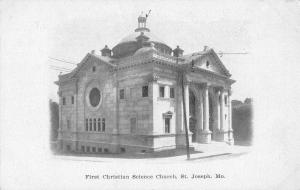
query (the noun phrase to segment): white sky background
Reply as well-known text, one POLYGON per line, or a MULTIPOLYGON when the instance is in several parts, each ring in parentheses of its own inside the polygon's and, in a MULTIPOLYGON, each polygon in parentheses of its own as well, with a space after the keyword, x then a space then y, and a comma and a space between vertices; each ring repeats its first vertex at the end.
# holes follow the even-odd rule
MULTIPOLYGON (((300 0, 288 1, 209 1, 63 1, 1 1, 1 42, 0 83, 1 177, 0 184, 3 189, 70 189, 69 186, 99 188, 99 183, 86 183, 81 176, 89 172, 114 171, 124 168, 130 170, 133 165, 142 172, 157 170, 161 172, 176 170, 194 170, 205 172, 211 171, 225 173, 229 178, 223 183, 210 182, 206 184, 194 182, 192 187, 207 187, 236 189, 258 189, 257 187, 276 190, 274 186, 288 184, 292 187, 299 187, 299 182, 295 180, 299 176, 300 144, 299 111, 300 51, 300 0), (254 118, 255 136, 252 154, 234 163, 196 165, 184 163, 171 167, 167 165, 138 165, 117 163, 105 165, 89 163, 60 162, 52 159, 48 150, 49 127, 48 98, 57 99, 57 89, 53 83, 57 78, 58 72, 49 69, 49 64, 71 68, 71 65, 49 60, 47 56, 78 62, 92 49, 101 50, 106 43, 111 48, 137 27, 137 17, 142 10, 146 11, 152 9, 147 25, 153 33, 173 48, 179 45, 188 53, 201 50, 205 44, 213 48, 218 52, 249 52, 249 55, 224 55, 221 59, 237 82, 233 86, 233 99, 254 98, 254 118)), ((137 183, 127 182, 137 189, 155 187, 137 183)), ((124 182, 119 182, 116 186, 129 185, 124 182)), ((283 186, 277 189, 290 189, 283 186)), ((181 185, 188 185, 185 181, 181 185)))
MULTIPOLYGON (((52 5, 56 7, 55 13, 52 17, 48 32, 49 32, 49 56, 74 62, 79 63, 87 53, 94 49, 98 51, 103 48, 106 43, 111 49, 124 37, 133 32, 137 25, 137 18, 142 11, 152 10, 147 24, 151 31, 173 48, 177 45, 184 49, 184 53, 190 53, 202 50, 204 45, 211 47, 217 52, 221 51, 226 52, 249 52, 249 55, 225 55, 221 58, 225 65, 230 70, 233 79, 238 81, 233 87, 233 98, 242 99, 253 96, 252 89, 249 89, 247 84, 254 82, 253 78, 255 71, 254 52, 251 48, 256 48, 253 42, 253 30, 263 27, 260 23, 256 23, 261 15, 257 15, 252 11, 255 11, 256 3, 237 3, 219 4, 222 2, 198 1, 184 1, 175 3, 171 1, 166 1, 162 2, 154 1, 145 3, 145 1, 129 1, 117 3, 114 1, 108 1, 98 4, 93 1, 83 3, 74 1, 76 3, 67 3, 60 6, 56 2, 52 5)), ((53 81, 57 80, 58 71, 51 70, 50 98, 57 100, 57 86, 53 85, 53 81)), ((47 64, 61 66, 67 68, 74 68, 70 64, 49 60, 47 64)), ((280 17, 273 11, 267 11, 264 17, 267 18, 269 13, 272 16, 280 17)), ((262 9, 270 9, 269 4, 260 2, 262 9)))

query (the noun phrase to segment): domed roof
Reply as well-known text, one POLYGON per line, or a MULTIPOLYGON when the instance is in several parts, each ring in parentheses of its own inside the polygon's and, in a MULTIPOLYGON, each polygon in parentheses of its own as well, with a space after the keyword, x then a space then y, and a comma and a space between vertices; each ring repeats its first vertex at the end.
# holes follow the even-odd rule
MULTIPOLYGON (((123 38, 119 43, 119 44, 129 42, 135 42, 137 41, 137 37, 142 33, 139 32, 135 32, 133 33, 132 33, 123 38)), ((163 44, 165 44, 162 40, 158 38, 151 32, 144 31, 144 35, 149 38, 150 43, 151 42, 155 42, 163 44)))
POLYGON ((134 30, 135 32, 130 34, 122 39, 117 45, 112 48, 113 56, 113 57, 120 58, 128 56, 133 55, 136 51, 144 46, 144 43, 154 43, 156 49, 160 52, 166 53, 167 54, 171 54, 172 52, 172 48, 171 48, 165 43, 160 39, 158 38, 152 33, 149 31, 151 30, 146 27, 147 16, 145 17, 141 17, 141 15, 138 19, 138 26, 139 27, 134 30))
POLYGON ((146 47, 148 46, 144 47, 143 47, 137 50, 134 54, 135 55, 137 55, 145 53, 151 51, 157 51, 154 46, 154 43, 151 43, 150 46, 146 47))

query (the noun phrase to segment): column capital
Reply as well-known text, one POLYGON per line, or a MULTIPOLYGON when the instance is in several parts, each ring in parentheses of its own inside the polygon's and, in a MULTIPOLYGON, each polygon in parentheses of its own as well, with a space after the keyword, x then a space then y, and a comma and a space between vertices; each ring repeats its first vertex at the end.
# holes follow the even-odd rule
POLYGON ((199 83, 200 88, 204 89, 208 89, 210 86, 210 84, 208 83, 199 83))
POLYGON ((185 86, 186 85, 190 85, 191 84, 191 80, 186 78, 185 78, 183 82, 185 86))
POLYGON ((216 86, 218 87, 215 87, 215 92, 218 93, 222 93, 224 91, 224 87, 220 86, 216 86))

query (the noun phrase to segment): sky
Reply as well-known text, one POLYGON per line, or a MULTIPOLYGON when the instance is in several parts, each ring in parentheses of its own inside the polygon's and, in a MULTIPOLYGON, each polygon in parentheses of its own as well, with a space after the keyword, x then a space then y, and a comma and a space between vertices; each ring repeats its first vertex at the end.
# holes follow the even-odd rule
MULTIPOLYGON (((292 1, 273 3, 265 1, 234 1, 234 3, 224 3, 220 1, 175 1, 126 1, 119 2, 113 1, 90 1, 84 2, 68 1, 64 3, 50 3, 48 7, 55 8, 48 25, 47 34, 49 46, 49 57, 61 59, 76 63, 80 62, 86 54, 92 50, 100 51, 107 44, 111 49, 124 37, 133 32, 137 25, 137 18, 142 11, 146 12, 151 9, 151 13, 148 19, 147 25, 153 33, 174 49, 178 44, 186 54, 202 50, 206 44, 217 52, 248 52, 244 55, 224 55, 220 58, 232 75, 233 79, 237 81, 232 87, 233 91, 233 99, 243 100, 248 97, 253 97, 253 88, 249 87, 249 83, 254 87, 257 81, 255 78, 260 69, 260 61, 259 57, 262 52, 266 53, 277 46, 262 43, 262 38, 284 38, 284 36, 294 36, 299 26, 295 26, 300 17, 298 10, 299 1, 292 1)), ((59 71, 49 69, 50 77, 50 88, 49 95, 51 99, 57 100, 57 86, 52 82, 58 79, 59 71)), ((47 60, 47 64, 72 69, 73 65, 52 60, 47 60)))

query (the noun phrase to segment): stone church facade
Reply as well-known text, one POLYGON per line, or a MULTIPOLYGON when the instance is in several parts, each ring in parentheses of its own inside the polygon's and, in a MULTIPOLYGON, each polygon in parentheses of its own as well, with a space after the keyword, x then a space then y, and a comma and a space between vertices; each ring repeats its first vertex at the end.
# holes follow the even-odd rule
POLYGON ((59 108, 60 114, 58 143, 60 150, 65 151, 98 153, 149 152, 181 148, 185 147, 185 130, 183 117, 182 84, 186 103, 188 130, 190 143, 209 143, 215 140, 233 145, 233 131, 231 125, 231 86, 235 81, 230 78, 230 74, 213 49, 206 47, 201 51, 183 56, 183 50, 178 47, 173 49, 152 34, 146 26, 147 17, 139 16, 138 21, 138 28, 131 34, 123 39, 112 50, 105 46, 98 54, 95 50, 86 55, 72 72, 59 76, 59 80, 55 83, 59 86, 59 108))

